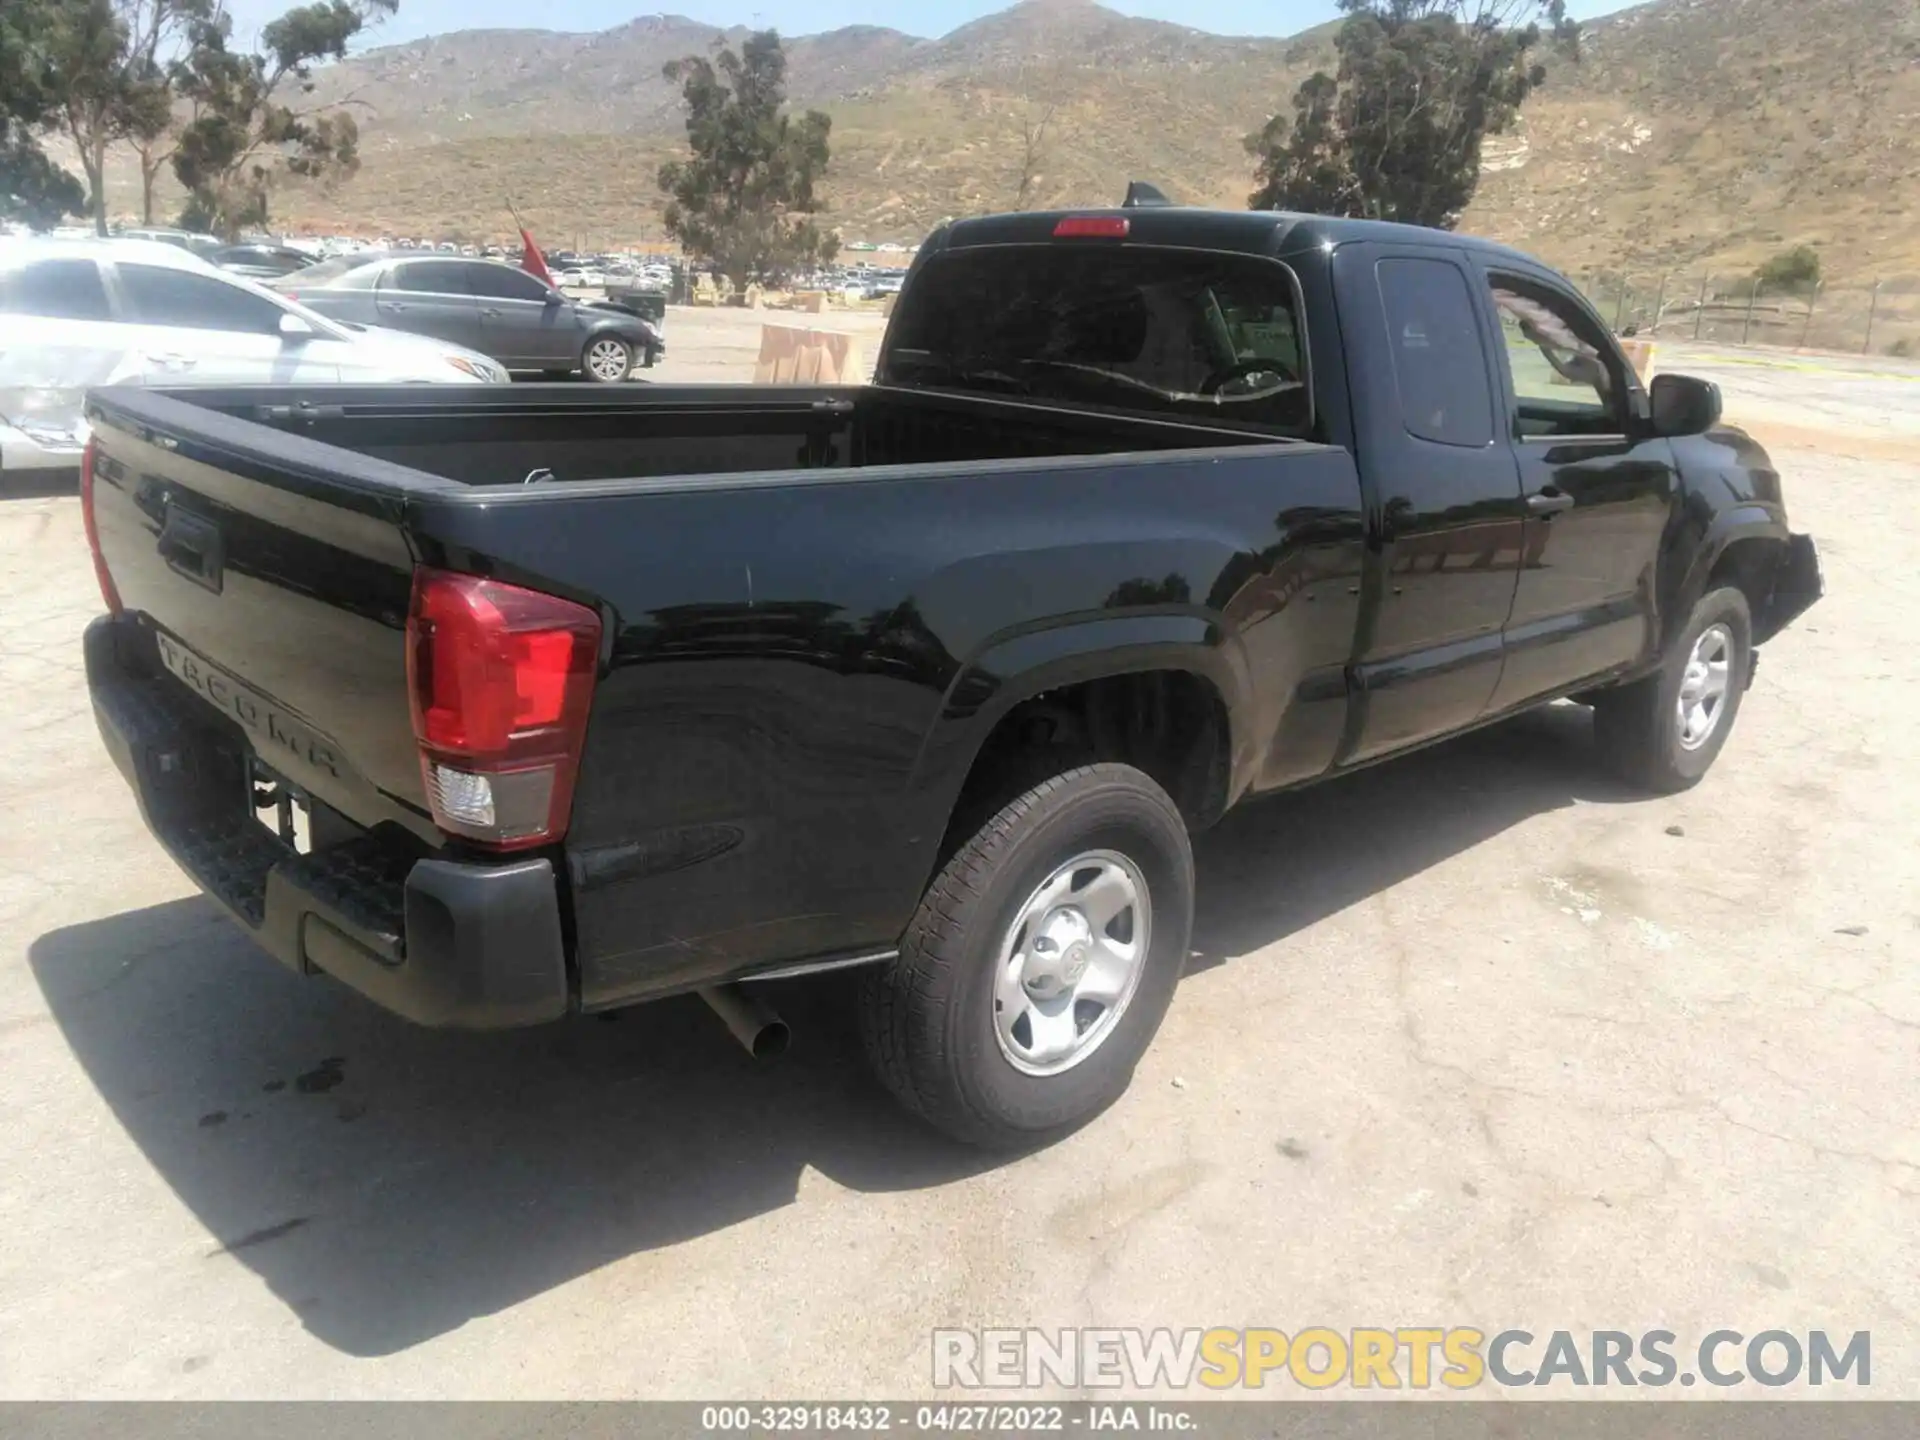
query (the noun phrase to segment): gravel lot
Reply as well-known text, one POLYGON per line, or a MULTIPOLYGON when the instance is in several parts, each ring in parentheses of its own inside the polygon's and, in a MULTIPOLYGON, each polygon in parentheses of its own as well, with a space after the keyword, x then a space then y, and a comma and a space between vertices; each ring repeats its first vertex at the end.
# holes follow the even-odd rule
POLYGON ((886 318, 878 312, 828 312, 816 315, 799 312, 672 308, 666 327, 667 353, 662 363, 652 370, 635 372, 638 377, 666 383, 731 383, 751 380, 759 348, 761 326, 765 323, 846 333, 859 339, 869 375, 885 331, 886 318))
MULTIPOLYGON (((1920 383, 1674 351, 1661 360, 1710 370, 1776 443, 1797 525, 1820 539, 1830 596, 1772 647, 1719 768, 1690 795, 1651 802, 1621 791, 1593 767, 1586 713, 1562 706, 1389 767, 1238 812, 1201 843, 1197 960, 1129 1096, 1100 1122, 1049 1151, 1003 1164, 953 1152, 900 1117, 865 1078, 836 986, 782 991, 798 1040, 784 1061, 756 1067, 693 1000, 511 1036, 450 1036, 409 1029, 326 980, 300 981, 257 953, 158 852, 94 735, 79 666, 78 635, 98 603, 72 498, 0 500, 0 727, 12 736, 0 797, 0 1397, 813 1396, 926 1393, 934 1325, 1454 1325, 1553 1328, 1872 1330, 1875 1397, 1920 1395, 1920 674, 1910 648, 1920 594, 1920 383)), ((743 316, 675 314, 665 378, 739 378, 753 341, 743 316)))

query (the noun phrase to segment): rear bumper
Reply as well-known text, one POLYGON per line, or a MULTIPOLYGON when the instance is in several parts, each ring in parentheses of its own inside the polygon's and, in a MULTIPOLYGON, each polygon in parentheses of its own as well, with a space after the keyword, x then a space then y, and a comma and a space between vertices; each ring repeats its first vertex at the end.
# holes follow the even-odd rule
POLYGON ((422 856, 412 837, 372 831, 303 856, 254 821, 247 805, 246 737, 168 676, 146 674, 122 653, 128 626, 102 616, 85 633, 85 659, 95 718, 107 750, 132 788, 147 826, 176 862, 270 954, 301 973, 326 972, 385 1008, 424 1026, 479 1029, 525 1026, 558 1018, 570 1008, 556 878, 547 858, 490 866, 422 856))
POLYGON ((1824 595, 1824 585, 1817 550, 1811 536, 1795 534, 1788 536, 1786 553, 1775 572, 1772 591, 1761 613, 1755 616, 1754 644, 1762 643, 1775 636, 1803 614, 1824 595))

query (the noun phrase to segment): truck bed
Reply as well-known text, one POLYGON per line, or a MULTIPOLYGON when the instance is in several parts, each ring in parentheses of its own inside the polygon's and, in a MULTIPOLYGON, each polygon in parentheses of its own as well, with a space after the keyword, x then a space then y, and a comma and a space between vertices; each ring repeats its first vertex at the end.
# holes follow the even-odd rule
POLYGON ((154 392, 170 400, 469 486, 690 477, 1077 456, 1273 443, 1273 436, 1248 430, 977 396, 885 387, 649 386, 613 390, 572 386, 439 389, 213 389, 154 392))

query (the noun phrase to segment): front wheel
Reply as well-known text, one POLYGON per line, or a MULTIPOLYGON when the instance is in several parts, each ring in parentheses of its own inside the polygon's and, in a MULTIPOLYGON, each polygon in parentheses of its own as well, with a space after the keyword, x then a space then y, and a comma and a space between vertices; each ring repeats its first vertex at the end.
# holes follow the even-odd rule
POLYGON ((1002 808, 964 842, 936 875, 907 931, 898 959, 864 976, 859 1014, 866 1049, 880 1079, 906 1107, 957 1140, 996 1147, 1024 1146, 1054 1138, 1096 1115, 1119 1097, 1163 1018, 1185 962, 1192 916, 1193 870, 1186 826, 1169 796, 1144 773, 1125 765, 1102 763, 1071 770, 1034 786, 1002 808))
POLYGON ((624 339, 611 335, 602 335, 590 339, 582 354, 582 371, 584 378, 591 382, 612 384, 625 381, 633 368, 634 350, 624 339))
POLYGON ((1617 773, 1636 785, 1660 793, 1674 793, 1691 787, 1705 775, 1729 737, 1752 673, 1752 624, 1749 603, 1741 590, 1724 586, 1710 591, 1698 602, 1659 671, 1635 683, 1593 695, 1595 738, 1602 759, 1617 773))

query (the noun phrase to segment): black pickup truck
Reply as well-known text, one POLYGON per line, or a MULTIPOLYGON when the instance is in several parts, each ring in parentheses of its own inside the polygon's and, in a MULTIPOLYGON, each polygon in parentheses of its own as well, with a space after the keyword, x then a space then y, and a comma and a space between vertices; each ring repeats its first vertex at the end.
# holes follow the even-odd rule
POLYGON ((1814 545, 1788 529, 1777 472, 1753 440, 1723 425, 1713 385, 1664 374, 1644 388, 1595 313, 1560 276, 1516 251, 1453 234, 1304 215, 1143 208, 969 219, 936 231, 915 261, 868 387, 595 387, 102 390, 91 396, 83 513, 108 611, 85 634, 85 657, 100 731, 160 842, 271 954, 428 1026, 515 1027, 697 989, 753 1044, 778 1038, 752 982, 857 966, 866 1044, 885 1084, 929 1122, 972 1142, 1033 1143, 1086 1119, 1121 1093, 1166 1009, 1186 959, 1194 888, 1188 835, 1247 797, 1311 783, 1565 696, 1591 704, 1600 755, 1652 791, 1691 786, 1722 750, 1754 672, 1754 651, 1820 595, 1814 545))

